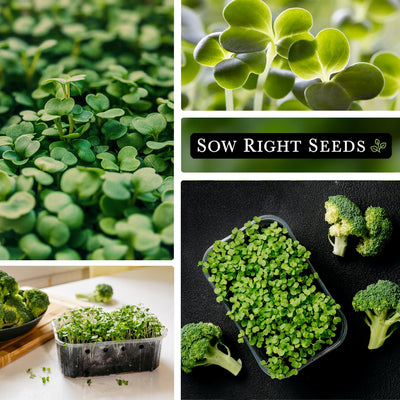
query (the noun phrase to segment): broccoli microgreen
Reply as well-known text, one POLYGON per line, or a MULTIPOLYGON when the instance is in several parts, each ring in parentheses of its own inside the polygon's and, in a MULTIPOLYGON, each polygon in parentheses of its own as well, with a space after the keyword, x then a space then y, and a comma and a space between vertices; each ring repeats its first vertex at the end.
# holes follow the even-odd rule
POLYGON ((216 241, 208 255, 207 260, 198 263, 209 276, 209 280, 214 284, 218 302, 226 302, 231 308, 226 314, 242 327, 237 340, 242 343, 246 337, 249 343, 260 351, 264 359, 262 363, 272 378, 282 379, 297 374, 299 369, 312 357, 322 349, 333 344, 333 340, 336 335, 337 325, 341 320, 338 314, 339 305, 330 297, 318 289, 318 274, 312 271, 308 262, 311 253, 298 242, 289 237, 287 229, 274 222, 263 228, 260 217, 254 217, 254 221, 248 221, 242 230, 234 228, 229 241, 216 241))
POLYGON ((23 23, 27 10, 13 1, 6 7, 10 17, 3 21, 0 40, 0 259, 112 260, 121 259, 172 259, 173 236, 167 234, 172 230, 170 196, 167 207, 163 207, 165 190, 170 189, 173 173, 173 8, 170 2, 162 0, 154 3, 155 7, 138 2, 133 9, 130 1, 92 2, 83 8, 74 4, 60 6, 56 0, 50 0, 40 6, 29 9, 30 29, 23 23), (131 216, 142 215, 150 221, 144 228, 132 226, 131 216), (56 209, 52 208, 61 193, 65 200, 56 209), (159 226, 160 212, 170 226, 159 226), (56 22, 45 28, 50 16, 56 22), (133 175, 143 169, 148 171, 142 175, 133 175), (148 188, 145 192, 136 188, 148 188))
POLYGON ((163 331, 164 327, 156 316, 150 312, 149 308, 139 305, 126 305, 108 313, 100 307, 88 307, 68 311, 56 320, 58 337, 62 342, 71 344, 103 342, 106 341, 122 341, 126 340, 148 338, 161 336, 163 331))

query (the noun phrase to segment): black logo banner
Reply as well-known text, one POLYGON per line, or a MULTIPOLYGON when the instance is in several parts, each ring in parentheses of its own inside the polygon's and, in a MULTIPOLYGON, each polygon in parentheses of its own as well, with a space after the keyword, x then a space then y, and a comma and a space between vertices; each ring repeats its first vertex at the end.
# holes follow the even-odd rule
POLYGON ((254 133, 250 134, 234 133, 221 133, 209 134, 193 133, 191 137, 191 157, 195 159, 294 159, 369 159, 386 159, 392 156, 392 136, 387 133, 336 133, 322 134, 294 133, 290 134, 282 133, 254 133))

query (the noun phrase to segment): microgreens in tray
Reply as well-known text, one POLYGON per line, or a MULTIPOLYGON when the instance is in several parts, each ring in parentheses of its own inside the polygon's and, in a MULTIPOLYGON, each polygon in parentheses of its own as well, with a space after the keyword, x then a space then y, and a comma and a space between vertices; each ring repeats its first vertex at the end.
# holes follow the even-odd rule
POLYGON ((115 0, 107 2, 90 1, 84 4, 74 1, 62 3, 50 0, 37 7, 28 2, 12 1, 0 8, 0 259, 55 259, 59 260, 100 259, 172 259, 173 245, 173 37, 172 33, 173 9, 169 1, 157 0, 135 5, 126 0, 115 0))
POLYGON ((299 369, 320 352, 332 346, 337 335, 337 326, 342 321, 338 311, 340 307, 321 287, 318 275, 309 265, 310 252, 297 241, 289 237, 287 229, 272 221, 268 226, 263 226, 259 217, 254 217, 254 222, 248 221, 243 230, 234 228, 229 241, 216 241, 208 252, 205 260, 199 263, 214 286, 218 302, 225 302, 229 310, 226 314, 241 327, 238 341, 242 343, 245 339, 269 374, 273 378, 283 379, 297 374, 299 369))
POLYGON ((69 310, 55 320, 56 332, 58 337, 62 342, 72 344, 90 343, 105 342, 109 341, 118 342, 136 339, 141 339, 152 338, 161 336, 165 328, 156 316, 147 308, 143 306, 127 305, 110 312, 105 312, 103 308, 91 307, 69 310))
POLYGON ((285 2, 286 9, 281 2, 257 0, 233 0, 224 6, 221 18, 210 4, 184 3, 182 17, 182 63, 183 107, 187 109, 233 109, 326 110, 391 109, 400 107, 398 99, 399 87, 399 56, 386 50, 397 44, 384 29, 385 24, 398 22, 400 5, 392 0, 349 1, 349 8, 335 8, 335 2, 321 6, 321 2, 306 2, 312 11, 301 8, 303 1, 285 2))

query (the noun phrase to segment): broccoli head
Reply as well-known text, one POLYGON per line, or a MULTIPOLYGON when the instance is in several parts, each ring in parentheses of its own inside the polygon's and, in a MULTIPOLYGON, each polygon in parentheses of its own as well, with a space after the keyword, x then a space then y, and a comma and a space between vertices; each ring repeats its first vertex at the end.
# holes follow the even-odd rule
POLYGON ((91 302, 96 302, 107 303, 111 302, 113 294, 113 289, 110 285, 106 284, 98 284, 95 289, 94 292, 86 294, 76 294, 77 299, 78 298, 85 299, 91 302))
POLYGON ((377 283, 369 285, 366 289, 360 291, 355 294, 352 304, 355 311, 363 311, 366 315, 365 321, 370 328, 370 339, 368 349, 376 349, 382 346, 387 338, 392 334, 397 323, 400 322, 400 286, 393 282, 386 280, 379 280, 377 283))
POLYGON ((5 296, 13 295, 17 294, 19 289, 18 284, 15 279, 3 271, 0 271, 0 302, 4 302, 2 301, 7 297, 5 296))
POLYGON ((218 365, 227 370, 236 376, 240 371, 242 367, 241 360, 236 360, 231 356, 229 348, 221 342, 222 332, 221 328, 211 323, 198 322, 200 323, 190 323, 184 326, 181 331, 181 367, 184 372, 190 373, 194 367, 199 366, 218 365), (218 349, 219 344, 226 348, 227 354, 218 349))
POLYGON ((46 293, 38 289, 31 289, 23 291, 23 296, 25 303, 27 307, 31 312, 35 318, 41 314, 46 311, 50 303, 48 296, 46 293))
POLYGON ((347 245, 347 240, 348 236, 353 235, 359 237, 367 235, 366 223, 359 207, 343 195, 337 195, 335 196, 330 196, 325 203, 326 214, 325 215, 325 219, 331 226, 329 230, 329 236, 335 237, 335 243, 330 242, 333 246, 333 254, 340 256, 344 256, 347 245))
POLYGON ((4 317, 6 324, 21 325, 34 319, 32 312, 28 309, 24 302, 22 296, 18 295, 9 296, 3 305, 4 309, 4 317))
POLYGON ((381 253, 392 234, 393 228, 392 224, 387 215, 386 211, 380 207, 370 207, 366 210, 365 215, 366 226, 368 233, 363 237, 355 249, 363 256, 375 256, 381 253))

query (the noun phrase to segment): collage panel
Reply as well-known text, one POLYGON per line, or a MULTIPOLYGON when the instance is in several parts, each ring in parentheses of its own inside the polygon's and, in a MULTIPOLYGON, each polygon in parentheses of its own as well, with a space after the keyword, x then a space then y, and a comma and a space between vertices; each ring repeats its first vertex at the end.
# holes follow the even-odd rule
POLYGON ((0 279, 2 306, 0 310, 0 378, 4 398, 35 399, 40 395, 44 399, 83 399, 145 399, 174 400, 174 267, 73 267, 47 266, 41 267, 15 266, 1 268, 0 279))
POLYGON ((255 111, 366 110, 399 110, 400 104, 398 99, 399 85, 400 47, 397 38, 399 34, 400 4, 392 0, 337 0, 323 3, 311 0, 216 0, 182 0, 182 80, 182 110, 251 110, 255 111))
POLYGON ((173 1, 151 0, 143 3, 124 0, 97 1, 63 0, 11 0, 0 3, 0 260, 171 260, 173 256, 173 95, 174 78, 173 57, 173 1))
POLYGON ((399 392, 397 369, 399 353, 397 325, 399 320, 398 305, 400 297, 398 258, 396 247, 400 223, 397 200, 400 188, 399 181, 345 180, 286 180, 253 180, 183 181, 181 188, 182 237, 181 258, 182 285, 181 290, 181 354, 182 360, 181 399, 363 399, 396 399, 399 392))

